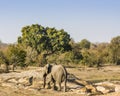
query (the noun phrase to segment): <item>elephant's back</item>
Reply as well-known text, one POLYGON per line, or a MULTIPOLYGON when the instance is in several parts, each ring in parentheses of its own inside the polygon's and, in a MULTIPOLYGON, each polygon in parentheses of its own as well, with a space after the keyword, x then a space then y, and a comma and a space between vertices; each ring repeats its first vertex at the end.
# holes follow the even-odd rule
POLYGON ((52 72, 55 73, 53 72, 61 73, 65 73, 66 69, 61 65, 54 65, 52 68, 52 72))
POLYGON ((54 79, 58 79, 55 81, 61 82, 65 80, 66 77, 67 79, 67 73, 65 68, 61 65, 54 65, 53 69, 52 67, 52 72, 51 72, 53 76, 54 79))

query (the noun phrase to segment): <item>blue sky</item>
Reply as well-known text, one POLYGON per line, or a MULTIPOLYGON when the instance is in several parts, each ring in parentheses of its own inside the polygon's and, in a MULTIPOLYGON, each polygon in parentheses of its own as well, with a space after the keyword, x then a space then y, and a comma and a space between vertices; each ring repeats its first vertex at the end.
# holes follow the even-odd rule
POLYGON ((92 42, 110 42, 111 39, 116 36, 120 35, 120 0, 0 0, 0 39, 2 42, 9 43, 13 43, 17 41, 17 37, 21 35, 21 28, 27 25, 36 24, 36 23, 41 25, 45 27, 54 27, 57 29, 63 29, 69 33, 71 37, 72 38, 77 42, 85 38, 86 39, 92 42))

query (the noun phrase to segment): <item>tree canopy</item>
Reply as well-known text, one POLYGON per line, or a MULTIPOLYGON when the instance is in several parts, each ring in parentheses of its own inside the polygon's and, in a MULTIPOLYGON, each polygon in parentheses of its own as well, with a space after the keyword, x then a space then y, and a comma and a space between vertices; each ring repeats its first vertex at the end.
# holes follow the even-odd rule
POLYGON ((46 28, 42 26, 37 24, 34 24, 30 26, 26 26, 22 28, 22 37, 21 35, 18 39, 18 43, 22 43, 26 45, 27 46, 29 46, 36 50, 38 53, 38 54, 44 51, 51 52, 53 53, 56 52, 60 51, 61 52, 68 50, 70 50, 70 48, 71 48, 69 43, 71 39, 70 40, 70 35, 62 29, 60 30, 56 30, 58 29, 52 28, 46 27, 46 28))
POLYGON ((81 48, 89 49, 90 47, 91 42, 86 39, 82 39, 84 40, 80 40, 82 41, 79 43, 81 48))

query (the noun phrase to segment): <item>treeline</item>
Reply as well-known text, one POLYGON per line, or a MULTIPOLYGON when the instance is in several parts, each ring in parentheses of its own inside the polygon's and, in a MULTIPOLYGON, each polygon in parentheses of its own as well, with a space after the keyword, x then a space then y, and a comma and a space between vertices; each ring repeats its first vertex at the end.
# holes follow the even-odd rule
POLYGON ((57 30, 56 28, 43 27, 43 26, 37 24, 33 24, 33 25, 23 27, 21 31, 22 32, 22 36, 18 37, 18 40, 16 44, 10 44, 8 47, 0 49, 0 63, 3 64, 3 63, 7 65, 6 66, 11 64, 23 67, 26 66, 42 66, 47 63, 61 63, 67 65, 77 64, 77 65, 93 67, 97 67, 101 66, 105 64, 112 64, 119 65, 120 63, 120 36, 119 36, 112 38, 110 43, 92 43, 86 39, 81 40, 81 41, 76 43, 70 36, 69 34, 62 29, 61 30, 57 30))

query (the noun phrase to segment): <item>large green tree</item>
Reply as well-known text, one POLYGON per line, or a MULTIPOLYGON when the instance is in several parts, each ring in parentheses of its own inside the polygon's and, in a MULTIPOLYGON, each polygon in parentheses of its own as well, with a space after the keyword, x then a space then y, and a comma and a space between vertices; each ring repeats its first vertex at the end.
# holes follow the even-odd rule
POLYGON ((58 30, 54 28, 52 28, 46 27, 46 28, 42 26, 37 24, 34 24, 30 26, 26 26, 22 28, 22 36, 18 38, 18 43, 23 43, 27 46, 29 46, 37 51, 39 55, 42 52, 46 51, 48 52, 52 52, 52 53, 60 51, 61 52, 68 50, 70 50, 70 48, 71 48, 69 43, 70 41, 70 35, 62 29, 63 30, 58 30))
POLYGON ((27 46, 29 46, 34 49, 39 53, 40 53, 45 50, 46 50, 50 49, 48 48, 49 44, 47 43, 49 43, 49 39, 46 32, 44 27, 40 25, 36 24, 34 24, 30 26, 26 26, 22 28, 22 36, 18 38, 18 43, 23 43, 27 46))
POLYGON ((48 62, 47 61, 46 59, 48 55, 59 53, 65 52, 69 50, 71 50, 70 39, 71 41, 70 35, 62 29, 60 30, 58 30, 54 28, 44 27, 38 24, 31 24, 33 25, 23 27, 22 30, 22 37, 21 35, 18 39, 18 44, 24 46, 25 49, 29 49, 28 48, 31 50, 26 50, 27 54, 26 61, 27 64, 31 62, 28 61, 33 61, 30 63, 38 64, 40 66, 48 62), (35 58, 30 58, 33 57, 35 58))

